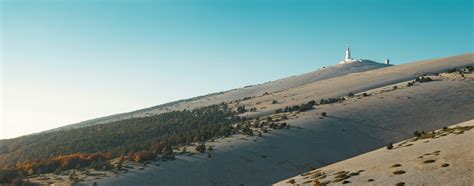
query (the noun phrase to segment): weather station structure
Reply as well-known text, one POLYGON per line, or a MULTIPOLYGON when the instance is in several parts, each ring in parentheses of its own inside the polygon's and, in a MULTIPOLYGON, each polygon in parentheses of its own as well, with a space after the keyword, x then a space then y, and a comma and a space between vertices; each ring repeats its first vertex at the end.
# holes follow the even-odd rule
POLYGON ((345 56, 344 60, 340 61, 339 64, 345 64, 357 62, 361 62, 361 60, 355 59, 352 58, 351 55, 350 47, 348 46, 345 52, 345 56))

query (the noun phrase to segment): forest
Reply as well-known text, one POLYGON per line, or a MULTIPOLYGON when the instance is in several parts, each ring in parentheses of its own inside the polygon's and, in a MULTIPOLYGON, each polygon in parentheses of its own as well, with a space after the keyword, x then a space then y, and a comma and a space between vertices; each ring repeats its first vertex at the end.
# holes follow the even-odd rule
POLYGON ((231 125, 245 120, 245 118, 237 116, 238 112, 230 109, 226 103, 222 103, 192 110, 175 111, 147 117, 129 119, 108 123, 68 130, 24 136, 0 141, 0 183, 5 183, 16 177, 62 170, 75 168, 88 167, 112 158, 125 157, 135 161, 143 161, 149 159, 153 159, 159 155, 166 160, 174 158, 171 148, 175 146, 186 145, 196 142, 203 142, 212 138, 230 135, 236 131, 231 125))

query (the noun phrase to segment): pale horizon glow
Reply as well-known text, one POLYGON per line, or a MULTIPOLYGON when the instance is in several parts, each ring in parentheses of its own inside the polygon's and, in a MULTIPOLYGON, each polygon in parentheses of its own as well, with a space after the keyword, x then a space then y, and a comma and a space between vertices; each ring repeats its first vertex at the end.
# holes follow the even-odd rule
POLYGON ((0 106, 0 139, 17 137, 104 116, 136 110, 169 102, 264 82, 312 71, 324 66, 334 65, 344 58, 344 52, 349 42, 353 57, 369 59, 380 62, 389 57, 392 64, 401 64, 419 60, 463 54, 473 51, 473 2, 468 0, 397 0, 380 2, 372 0, 352 1, 346 0, 292 1, 288 0, 222 1, 206 0, 200 1, 188 0, 166 1, 131 0, 69 1, 46 0, 40 2, 32 0, 2 0, 0 4, 0 106))

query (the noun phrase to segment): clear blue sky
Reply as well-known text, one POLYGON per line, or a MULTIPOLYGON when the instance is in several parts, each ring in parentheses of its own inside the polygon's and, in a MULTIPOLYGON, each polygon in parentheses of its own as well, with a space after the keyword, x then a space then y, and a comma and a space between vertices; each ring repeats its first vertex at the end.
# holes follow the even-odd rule
POLYGON ((346 0, 304 1, 282 0, 199 0, 153 1, 81 0, 73 1, 0 0, 1 20, 1 114, 0 138, 8 138, 53 128, 101 116, 134 110, 176 100, 268 81, 302 73, 333 64, 342 59, 346 45, 350 43, 354 57, 381 61, 388 57, 395 65, 417 60, 473 52, 473 1, 404 0, 382 1, 368 0, 352 1, 346 0))

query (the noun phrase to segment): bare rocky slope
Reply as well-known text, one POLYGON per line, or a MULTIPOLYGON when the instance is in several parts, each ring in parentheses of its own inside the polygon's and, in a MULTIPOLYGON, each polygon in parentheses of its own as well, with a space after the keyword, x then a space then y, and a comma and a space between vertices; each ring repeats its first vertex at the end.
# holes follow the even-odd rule
POLYGON ((338 65, 326 67, 307 73, 264 83, 263 84, 253 85, 227 91, 215 93, 183 100, 176 101, 152 107, 126 113, 117 114, 113 115, 89 120, 51 130, 51 131, 60 130, 105 123, 126 119, 133 117, 142 117, 154 115, 170 111, 202 107, 223 102, 227 102, 248 97, 259 96, 265 93, 272 93, 281 91, 322 80, 359 72, 382 68, 392 66, 368 60, 362 60, 362 62, 342 65, 338 65))
MULTIPOLYGON (((272 130, 261 137, 239 135, 206 143, 215 148, 210 159, 205 154, 185 155, 178 155, 175 161, 153 163, 143 170, 131 169, 128 174, 119 175, 95 181, 101 185, 153 185, 157 183, 167 185, 268 185, 311 169, 324 166, 380 148, 391 142, 396 142, 413 136, 414 131, 429 131, 473 119, 474 101, 474 74, 445 74, 428 76, 435 81, 424 83, 416 83, 412 86, 407 86, 412 79, 425 74, 436 74, 448 69, 474 65, 474 53, 457 56, 417 62, 331 78, 264 95, 259 95, 247 100, 234 103, 233 107, 243 105, 250 107, 256 107, 258 111, 243 113, 250 116, 271 115, 275 109, 322 98, 339 97, 352 92, 357 94, 338 103, 319 105, 314 109, 299 113, 294 113, 288 121, 291 129, 272 130), (320 117, 323 112, 327 113, 328 117, 320 117), (272 100, 278 100, 275 105, 272 100)), ((176 105, 174 109, 185 108, 194 108, 205 103, 221 102, 226 92, 212 97, 176 105)))
MULTIPOLYGON (((295 100, 302 102, 306 100, 294 98, 293 95, 305 98, 308 93, 320 94, 316 98, 327 98, 345 95, 350 92, 361 92, 374 88, 394 83, 408 80, 424 74, 433 74, 445 71, 450 68, 458 68, 466 65, 473 64, 474 53, 468 53, 463 55, 419 61, 407 64, 394 66, 382 71, 372 71, 374 70, 390 66, 368 60, 364 60, 360 63, 355 63, 332 66, 320 69, 304 74, 265 83, 197 97, 173 102, 127 113, 118 114, 90 120, 58 128, 52 130, 59 130, 111 122, 136 117, 145 117, 175 110, 192 109, 210 105, 242 99, 248 97, 258 97, 261 99, 250 99, 254 102, 253 104, 264 101, 271 101, 273 96, 283 95, 293 100, 285 102, 292 105, 295 100), (302 85, 311 85, 311 89, 317 90, 313 92, 305 92, 308 87, 302 85), (330 87, 324 80, 332 81, 330 87), (261 96, 265 93, 269 93, 272 96, 261 96), (348 76, 344 79, 335 77, 348 76), (352 79, 348 82, 346 79, 352 79)), ((259 112, 256 113, 260 115, 272 112, 277 108, 260 106, 259 112)))

